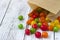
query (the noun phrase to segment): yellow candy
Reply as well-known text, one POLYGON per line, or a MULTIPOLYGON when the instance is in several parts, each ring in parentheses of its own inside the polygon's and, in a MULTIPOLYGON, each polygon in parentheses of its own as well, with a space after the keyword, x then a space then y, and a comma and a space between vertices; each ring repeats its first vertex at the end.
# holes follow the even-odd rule
POLYGON ((36 23, 37 22, 33 21, 32 20, 31 25, 36 24, 36 23))
POLYGON ((51 21, 50 26, 53 26, 54 28, 54 22, 52 22, 51 21))
POLYGON ((56 19, 54 22, 55 25, 58 25, 59 23, 58 19, 57 21, 56 19))
POLYGON ((46 18, 46 21, 50 22, 51 20, 48 18, 46 18))
POLYGON ((56 26, 59 28, 60 30, 60 24, 56 26))

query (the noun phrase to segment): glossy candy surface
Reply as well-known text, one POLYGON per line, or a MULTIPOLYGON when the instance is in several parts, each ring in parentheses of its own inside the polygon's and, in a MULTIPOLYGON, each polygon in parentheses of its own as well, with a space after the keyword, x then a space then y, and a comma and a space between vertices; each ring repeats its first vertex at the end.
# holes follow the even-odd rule
POLYGON ((36 24, 36 21, 32 21, 31 24, 31 25, 36 24))
POLYGON ((37 24, 33 24, 32 27, 33 28, 37 29, 38 27, 38 25, 37 24))
POLYGON ((36 32, 35 35, 36 38, 41 38, 41 33, 40 32, 36 32))
POLYGON ((28 29, 26 29, 25 32, 26 35, 30 35, 30 30, 28 29))
POLYGON ((23 20, 23 16, 21 14, 18 18, 19 20, 23 20))
POLYGON ((18 27, 19 29, 23 29, 23 24, 19 24, 18 27))
POLYGON ((44 31, 43 33, 42 31, 42 37, 44 38, 48 38, 48 33, 44 31))
POLYGON ((41 27, 41 30, 46 31, 48 30, 48 27, 44 25, 41 25, 40 29, 41 27))
POLYGON ((36 31, 36 29, 32 28, 30 30, 31 34, 34 34, 36 31))
POLYGON ((58 32, 59 29, 56 25, 53 30, 55 31, 53 32, 58 32))

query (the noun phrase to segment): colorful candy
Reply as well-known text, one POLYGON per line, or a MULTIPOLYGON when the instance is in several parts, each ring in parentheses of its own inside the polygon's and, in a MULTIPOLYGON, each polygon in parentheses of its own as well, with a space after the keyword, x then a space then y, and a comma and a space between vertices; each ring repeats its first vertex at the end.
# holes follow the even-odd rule
POLYGON ((42 23, 40 22, 37 24, 39 28, 41 27, 42 23))
POLYGON ((35 35, 36 38, 41 38, 41 33, 40 32, 36 32, 35 35))
POLYGON ((28 29, 26 29, 25 32, 26 35, 30 35, 30 30, 28 29))
POLYGON ((53 32, 58 32, 59 29, 56 25, 53 30, 55 31, 53 32))
POLYGON ((54 27, 50 25, 48 28, 49 31, 53 31, 53 29, 54 27))
POLYGON ((48 27, 44 25, 41 25, 40 29, 41 27, 41 30, 46 31, 48 30, 48 27))
POLYGON ((36 21, 32 21, 31 24, 31 25, 36 24, 36 21))
POLYGON ((35 18, 35 21, 38 22, 39 22, 39 18, 35 18))
POLYGON ((59 24, 59 20, 55 20, 54 23, 55 25, 59 24))
POLYGON ((23 20, 23 16, 21 14, 18 18, 19 20, 23 20))
POLYGON ((44 38, 48 38, 48 33, 44 31, 43 33, 42 31, 42 37, 44 38))
POLYGON ((36 29, 32 28, 30 30, 31 34, 34 34, 36 31, 36 29))
POLYGON ((36 24, 32 25, 32 27, 33 28, 37 29, 39 27, 37 26, 39 25, 36 24))
POLYGON ((19 29, 23 29, 23 24, 19 24, 18 27, 19 29))

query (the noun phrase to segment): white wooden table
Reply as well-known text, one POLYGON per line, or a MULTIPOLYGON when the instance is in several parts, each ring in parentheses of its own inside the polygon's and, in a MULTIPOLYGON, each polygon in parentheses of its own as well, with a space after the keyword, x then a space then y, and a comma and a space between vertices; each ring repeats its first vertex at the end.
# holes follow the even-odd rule
MULTIPOLYGON (((44 39, 45 38, 42 38, 38 39, 34 37, 36 36, 32 35, 28 36, 24 34, 24 31, 26 27, 26 21, 28 18, 28 16, 27 15, 30 10, 30 7, 28 5, 26 0, 0 0, 0 40, 60 40, 60 32, 55 33, 51 31, 48 31, 49 37, 44 39), (22 30, 18 29, 18 24, 21 23, 24 25, 24 29, 22 30), (19 15, 23 15, 24 16, 24 20, 23 21, 19 21, 18 18, 19 15)), ((43 31, 40 30, 36 30, 41 32, 43 31)))

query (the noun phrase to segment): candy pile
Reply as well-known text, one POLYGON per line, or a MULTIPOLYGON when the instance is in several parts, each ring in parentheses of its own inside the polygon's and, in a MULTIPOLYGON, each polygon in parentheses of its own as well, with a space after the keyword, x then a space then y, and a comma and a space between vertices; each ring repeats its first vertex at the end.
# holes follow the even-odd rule
MULTIPOLYGON (((35 34, 36 39, 37 38, 42 38, 40 37, 47 38, 48 38, 48 33, 45 31, 51 31, 58 32, 60 28, 60 16, 59 16, 52 22, 47 16, 50 12, 44 9, 37 7, 39 8, 37 8, 30 13, 28 14, 29 18, 26 23, 28 24, 26 25, 31 25, 31 27, 32 28, 28 29, 29 28, 25 29, 25 34, 28 35, 35 34), (42 33, 36 30, 38 30, 39 29, 43 31, 42 33)), ((20 21, 23 20, 23 16, 21 14, 18 18, 20 21)), ((19 24, 18 27, 19 29, 23 29, 23 24, 19 24)))
POLYGON ((35 37, 39 38, 44 37, 42 38, 47 38, 48 37, 48 33, 45 31, 51 31, 58 32, 60 28, 60 16, 56 18, 57 19, 52 22, 48 17, 47 19, 47 16, 49 12, 50 11, 45 10, 41 8, 36 8, 36 9, 32 11, 32 12, 28 14, 29 18, 27 21, 27 25, 31 25, 31 28, 30 29, 26 29, 25 32, 26 35, 35 34, 35 37), (41 29, 43 32, 42 33, 40 32, 35 31, 39 29, 41 29))

